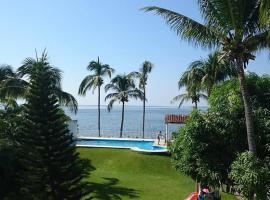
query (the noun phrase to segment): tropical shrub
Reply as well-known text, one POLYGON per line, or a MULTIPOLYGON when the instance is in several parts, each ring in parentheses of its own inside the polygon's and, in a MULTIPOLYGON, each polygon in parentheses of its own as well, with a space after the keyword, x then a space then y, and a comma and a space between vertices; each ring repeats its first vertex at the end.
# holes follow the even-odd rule
MULTIPOLYGON (((193 111, 184 127, 180 129, 178 134, 175 134, 175 138, 171 145, 172 158, 176 168, 190 176, 194 179, 213 187, 225 185, 230 186, 240 183, 232 180, 229 174, 232 164, 237 157, 238 153, 243 152, 249 148, 246 139, 246 134, 244 108, 243 102, 241 98, 241 92, 237 80, 228 80, 214 88, 209 99, 209 108, 205 114, 198 111, 193 111)), ((256 90, 252 90, 251 97, 253 100, 253 108, 254 123, 257 146, 257 158, 266 162, 270 156, 270 112, 265 101, 265 96, 269 90, 269 84, 268 86, 269 77, 259 77, 256 75, 252 74, 247 76, 248 88, 256 88, 256 90)))
POLYGON ((254 199, 254 194, 256 194, 256 200, 266 200, 270 189, 270 166, 268 162, 263 161, 258 158, 253 154, 249 152, 244 152, 239 154, 237 158, 232 165, 232 169, 230 175, 233 180, 235 184, 235 188, 247 199, 250 200, 254 199))

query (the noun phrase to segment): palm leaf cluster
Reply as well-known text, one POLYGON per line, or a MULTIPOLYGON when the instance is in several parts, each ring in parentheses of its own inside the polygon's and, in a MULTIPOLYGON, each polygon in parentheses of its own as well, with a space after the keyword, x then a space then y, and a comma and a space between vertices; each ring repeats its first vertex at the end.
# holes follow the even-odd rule
POLYGON ((136 88, 135 82, 133 78, 134 73, 130 73, 128 74, 118 75, 112 79, 110 83, 105 86, 105 90, 106 92, 111 91, 105 98, 105 100, 110 100, 107 107, 109 112, 113 108, 113 104, 116 102, 122 103, 122 112, 121 123, 120 132, 120 136, 121 138, 123 133, 124 113, 124 109, 125 103, 129 101, 130 98, 144 100, 144 94, 140 89, 136 88))
POLYGON ((85 96, 87 91, 92 89, 94 93, 94 91, 95 89, 100 86, 104 83, 104 81, 102 77, 108 76, 110 78, 113 73, 114 73, 114 69, 112 68, 107 64, 102 64, 100 61, 99 56, 97 60, 98 61, 91 61, 87 67, 87 70, 94 73, 85 77, 82 81, 79 88, 79 92, 78 93, 85 96))
POLYGON ((61 86, 62 72, 57 68, 51 66, 48 60, 47 54, 44 50, 41 57, 31 58, 27 58, 23 61, 22 66, 19 67, 15 73, 10 66, 0 66, 0 97, 1 101, 5 104, 13 102, 11 105, 16 105, 16 99, 25 99, 29 93, 30 83, 30 79, 31 81, 33 75, 39 66, 44 66, 48 67, 52 81, 55 86, 54 88, 54 92, 61 106, 68 106, 71 110, 76 113, 78 108, 78 104, 75 98, 70 94, 62 90, 61 86))
POLYGON ((220 52, 216 51, 210 54, 209 54, 207 59, 202 59, 194 61, 190 64, 185 72, 181 76, 178 82, 179 89, 186 86, 187 93, 179 95, 172 99, 172 103, 180 101, 179 107, 186 101, 190 100, 195 104, 195 108, 197 108, 197 104, 201 99, 206 99, 210 96, 212 88, 217 84, 227 79, 228 78, 237 76, 237 73, 235 67, 225 60, 220 58, 220 52))
POLYGON ((112 79, 110 83, 105 86, 105 91, 108 92, 109 90, 114 91, 105 97, 105 101, 110 99, 110 100, 107 107, 109 111, 112 109, 114 103, 118 101, 124 103, 129 101, 129 98, 131 98, 143 100, 144 96, 142 91, 137 88, 136 87, 134 79, 132 77, 132 73, 128 73, 130 74, 118 75, 112 79))

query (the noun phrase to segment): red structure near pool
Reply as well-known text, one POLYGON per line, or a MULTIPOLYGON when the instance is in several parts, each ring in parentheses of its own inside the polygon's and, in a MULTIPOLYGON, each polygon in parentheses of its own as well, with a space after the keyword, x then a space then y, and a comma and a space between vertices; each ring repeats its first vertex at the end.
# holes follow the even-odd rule
POLYGON ((188 118, 188 115, 180 115, 169 114, 165 115, 166 133, 166 141, 170 140, 171 138, 169 134, 169 124, 184 124, 188 118))

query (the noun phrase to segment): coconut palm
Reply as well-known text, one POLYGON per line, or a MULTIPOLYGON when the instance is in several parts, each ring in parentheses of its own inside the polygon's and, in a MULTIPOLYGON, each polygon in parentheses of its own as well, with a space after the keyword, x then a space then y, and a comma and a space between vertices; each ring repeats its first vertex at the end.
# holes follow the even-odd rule
POLYGON ((106 64, 102 64, 99 59, 99 56, 97 60, 98 61, 91 61, 87 67, 88 70, 92 72, 93 72, 93 74, 87 75, 82 81, 79 87, 79 94, 85 96, 87 92, 87 91, 92 89, 93 91, 93 93, 96 88, 98 89, 98 131, 99 137, 101 136, 100 129, 100 89, 104 81, 103 77, 108 76, 110 79, 111 77, 111 76, 114 71, 114 69, 110 67, 110 66, 106 64))
POLYGON ((128 73, 130 74, 118 75, 112 79, 110 83, 105 86, 105 90, 107 93, 110 89, 113 92, 109 94, 105 97, 105 101, 110 99, 109 103, 107 107, 109 112, 110 112, 113 107, 113 104, 118 101, 120 103, 122 103, 122 113, 121 122, 120 133, 120 137, 122 137, 123 130, 124 116, 124 109, 125 103, 129 101, 130 98, 138 99, 142 100, 144 99, 144 95, 142 91, 135 87, 135 83, 133 77, 133 73, 128 73))
POLYGON ((194 103, 194 107, 196 110, 198 106, 197 105, 199 101, 200 103, 200 99, 207 99, 207 95, 204 94, 198 91, 187 91, 187 93, 184 93, 176 96, 172 99, 171 103, 179 102, 179 108, 181 107, 183 103, 191 100, 192 104, 194 103))
POLYGON ((70 94, 62 90, 61 85, 61 71, 54 67, 52 67, 48 61, 47 53, 44 50, 41 57, 31 58, 26 58, 23 62, 22 66, 18 68, 16 73, 14 73, 10 76, 2 81, 1 80, 0 94, 1 98, 11 101, 12 97, 14 100, 19 99, 26 99, 27 94, 28 95, 31 82, 31 78, 34 74, 34 73, 38 66, 46 66, 50 68, 50 75, 54 81, 54 94, 58 99, 60 104, 69 108, 76 113, 78 106, 76 99, 70 94))
POLYGON ((11 77, 14 77, 16 74, 13 70, 11 66, 9 65, 1 65, 0 68, 0 83, 1 83, 7 79, 11 77))
MULTIPOLYGON (((223 59, 221 60, 219 57, 219 53, 220 52, 216 51, 210 54, 209 54, 207 59, 202 59, 194 61, 189 65, 187 72, 187 77, 189 81, 190 82, 194 82, 194 76, 196 76, 195 81, 197 76, 198 85, 199 84, 201 84, 201 86, 205 91, 206 89, 207 96, 209 97, 211 93, 211 91, 214 85, 230 77, 238 76, 234 66, 230 65, 230 63, 223 59)), ((189 84, 187 85, 191 84, 193 83, 187 83, 189 84)))
POLYGON ((16 75, 16 74, 13 70, 11 66, 7 65, 1 65, 0 68, 0 100, 6 101, 7 98, 6 97, 4 92, 2 91, 6 81, 11 78, 15 77, 16 75))
POLYGON ((143 103, 143 115, 142 132, 142 136, 144 139, 145 125, 145 113, 146 95, 146 87, 148 78, 148 74, 151 73, 153 66, 153 64, 152 63, 148 61, 144 61, 144 62, 139 70, 139 72, 135 72, 134 74, 139 80, 139 87, 143 92, 144 96, 143 103))
POLYGON ((6 96, 2 89, 4 87, 7 80, 12 78, 16 77, 16 73, 13 70, 11 66, 7 65, 1 65, 0 68, 0 100, 1 104, 5 107, 3 108, 6 109, 9 107, 17 107, 18 105, 14 98, 11 96, 6 96))
POLYGON ((204 73, 202 69, 194 67, 194 65, 192 62, 189 67, 187 69, 180 77, 179 81, 178 82, 178 86, 180 90, 182 87, 186 87, 187 89, 187 91, 197 91, 202 90, 202 78, 204 77, 204 73))
POLYGON ((268 12, 262 12, 262 1, 269 5, 268 0, 250 0, 246 1, 240 0, 197 0, 203 19, 203 23, 198 22, 182 14, 166 9, 154 6, 144 8, 145 11, 152 11, 165 18, 166 21, 172 30, 176 31, 177 35, 183 39, 195 45, 212 49, 213 48, 220 47, 222 51, 222 57, 227 59, 236 67, 240 84, 245 110, 247 136, 249 151, 256 154, 256 147, 253 118, 252 113, 252 108, 245 78, 244 70, 247 66, 248 62, 255 59, 254 53, 263 48, 267 48, 269 44, 268 38, 270 33, 270 27, 266 23, 262 23, 261 16, 268 12))

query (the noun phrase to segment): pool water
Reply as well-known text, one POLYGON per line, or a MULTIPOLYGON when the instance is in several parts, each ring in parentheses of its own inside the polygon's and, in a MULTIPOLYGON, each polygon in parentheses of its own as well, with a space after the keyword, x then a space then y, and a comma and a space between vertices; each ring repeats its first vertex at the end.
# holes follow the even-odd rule
POLYGON ((125 140, 107 139, 78 139, 76 143, 77 145, 94 146, 108 147, 129 148, 136 148, 144 150, 155 151, 155 150, 159 151, 162 150, 166 150, 164 147, 154 146, 154 141, 135 140, 125 140))

